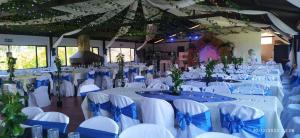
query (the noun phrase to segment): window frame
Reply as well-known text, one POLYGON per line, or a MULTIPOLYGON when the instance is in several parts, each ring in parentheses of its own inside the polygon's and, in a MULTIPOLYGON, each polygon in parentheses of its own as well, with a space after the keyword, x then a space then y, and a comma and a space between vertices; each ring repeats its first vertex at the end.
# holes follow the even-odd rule
MULTIPOLYGON (((120 52, 123 51, 121 49, 130 49, 129 57, 130 56, 131 58, 132 54, 131 50, 133 50, 133 59, 130 61, 128 62, 134 62, 136 57, 135 56, 136 49, 135 48, 131 48, 121 47, 123 48, 119 47, 112 47, 112 48, 116 48, 120 49, 120 52)), ((112 62, 111 54, 111 47, 109 47, 109 63, 115 63, 117 62, 112 62)))
POLYGON ((65 52, 63 53, 65 53, 64 58, 66 62, 64 63, 66 64, 61 66, 68 67, 68 64, 69 60, 67 58, 68 54, 67 56, 67 47, 78 47, 76 46, 57 46, 56 50, 56 54, 58 54, 58 49, 59 47, 63 47, 65 52))
POLYGON ((33 69, 40 68, 45 68, 49 67, 48 60, 48 52, 47 47, 48 49, 47 45, 14 45, 0 44, 1 46, 5 46, 8 47, 8 52, 11 52, 11 47, 14 46, 22 47, 23 46, 31 46, 35 47, 35 56, 36 60, 35 62, 35 66, 34 68, 30 68, 16 69, 17 70, 33 69), (38 57, 37 53, 38 53, 37 51, 38 47, 45 47, 46 53, 46 66, 43 67, 39 67, 38 64, 38 57))

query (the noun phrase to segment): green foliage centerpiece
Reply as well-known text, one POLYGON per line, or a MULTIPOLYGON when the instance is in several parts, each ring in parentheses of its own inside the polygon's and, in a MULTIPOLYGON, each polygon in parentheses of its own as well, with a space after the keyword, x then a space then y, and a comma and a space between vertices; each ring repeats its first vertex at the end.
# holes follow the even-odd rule
POLYGON ((233 57, 232 59, 232 63, 233 63, 236 70, 238 70, 238 66, 242 65, 243 61, 243 58, 240 57, 240 58, 233 57))
POLYGON ((9 74, 9 81, 8 79, 9 83, 13 83, 13 80, 15 76, 14 74, 15 68, 15 66, 17 58, 12 57, 12 53, 11 52, 7 52, 6 54, 7 58, 8 70, 7 71, 9 74))
POLYGON ((179 89, 181 85, 183 82, 183 80, 181 78, 182 72, 179 68, 175 67, 173 67, 171 71, 172 72, 171 77, 172 77, 173 87, 172 94, 175 95, 180 95, 180 91, 179 89))
POLYGON ((207 64, 206 63, 205 74, 206 72, 205 80, 207 87, 209 83, 212 79, 212 75, 216 64, 217 63, 216 60, 209 60, 207 64))
POLYGON ((228 66, 228 60, 227 56, 222 56, 221 59, 221 61, 223 65, 223 69, 222 69, 224 72, 225 73, 228 75, 229 75, 228 70, 227 72, 228 66))
POLYGON ((121 86, 119 85, 123 86, 124 84, 124 69, 123 71, 124 67, 124 55, 121 53, 120 53, 115 57, 117 57, 118 67, 119 65, 118 73, 116 75, 116 86, 121 86))
POLYGON ((3 126, 0 136, 0 137, 9 138, 15 138, 18 136, 22 135, 24 132, 24 128, 21 127, 21 123, 22 124, 26 121, 27 117, 21 111, 23 107, 23 105, 21 102, 22 97, 17 93, 11 93, 5 92, 0 96, 0 100, 1 104, 0 103, 1 114, 3 121, 1 124, 1 126, 3 126))
POLYGON ((61 70, 62 64, 60 58, 57 56, 54 61, 55 65, 56 65, 57 71, 56 73, 57 77, 56 76, 57 80, 57 83, 56 88, 58 95, 57 107, 62 107, 61 95, 60 90, 61 80, 61 76, 62 68, 61 70))

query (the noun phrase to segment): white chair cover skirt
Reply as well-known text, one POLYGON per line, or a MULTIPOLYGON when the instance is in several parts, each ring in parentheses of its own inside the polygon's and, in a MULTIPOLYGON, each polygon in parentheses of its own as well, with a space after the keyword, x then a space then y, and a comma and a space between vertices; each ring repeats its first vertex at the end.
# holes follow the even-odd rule
MULTIPOLYGON (((48 86, 41 86, 37 88, 36 88, 33 93, 29 93, 29 98, 28 105, 30 106, 34 106, 43 107, 47 106, 51 104, 51 102, 49 98, 48 90, 48 86)), ((37 81, 48 81, 48 77, 46 76, 42 76, 38 78, 37 77, 37 81)))
POLYGON ((162 126, 151 124, 139 124, 141 125, 136 125, 129 128, 124 131, 120 134, 119 138, 174 138, 170 131, 162 126))

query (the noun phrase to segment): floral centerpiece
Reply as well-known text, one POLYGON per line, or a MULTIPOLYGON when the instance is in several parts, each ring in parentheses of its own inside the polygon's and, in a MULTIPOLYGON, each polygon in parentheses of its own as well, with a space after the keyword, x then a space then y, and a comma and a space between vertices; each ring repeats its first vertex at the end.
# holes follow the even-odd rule
POLYGON ((171 71, 173 73, 171 74, 173 85, 172 94, 175 95, 180 95, 180 91, 179 89, 183 82, 182 78, 181 80, 182 71, 177 67, 173 67, 171 71))
POLYGON ((119 85, 123 85, 124 81, 124 70, 123 72, 124 66, 124 55, 121 53, 120 53, 115 57, 117 57, 118 67, 119 65, 118 73, 116 75, 116 82, 117 80, 116 85, 121 86, 119 85))
POLYGON ((222 56, 221 59, 221 61, 223 65, 223 69, 222 69, 224 72, 225 73, 228 75, 229 75, 228 70, 227 72, 228 66, 228 60, 227 56, 222 56))
POLYGON ((217 62, 214 60, 209 60, 207 64, 206 63, 205 74, 206 72, 205 80, 207 86, 208 84, 212 79, 212 76, 215 66, 217 62))
POLYGON ((27 117, 21 111, 23 107, 23 105, 21 102, 22 97, 17 93, 16 94, 12 93, 4 92, 0 97, 0 102, 1 102, 0 106, 1 114, 3 121, 1 124, 1 126, 3 126, 0 136, 1 137, 5 137, 10 138, 8 137, 15 138, 23 134, 24 132, 24 128, 21 127, 21 123, 22 124, 26 121, 27 117))
POLYGON ((9 73, 9 81, 8 79, 9 83, 13 83, 13 80, 15 76, 14 74, 15 68, 15 66, 17 58, 12 57, 12 53, 11 52, 7 52, 6 54, 7 56, 7 60, 8 68, 7 72, 9 73))
POLYGON ((60 90, 61 80, 61 76, 62 68, 61 70, 62 65, 61 61, 58 56, 57 56, 54 61, 55 64, 57 69, 56 76, 57 74, 56 80, 57 78, 57 83, 56 88, 58 95, 57 107, 62 107, 62 104, 60 90))

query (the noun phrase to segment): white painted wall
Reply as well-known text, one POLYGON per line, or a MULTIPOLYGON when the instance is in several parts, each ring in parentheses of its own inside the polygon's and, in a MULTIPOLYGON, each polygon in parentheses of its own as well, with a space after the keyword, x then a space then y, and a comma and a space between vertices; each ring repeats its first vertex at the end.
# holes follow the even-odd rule
POLYGON ((235 45, 234 52, 234 56, 239 57, 243 57, 245 62, 248 56, 248 51, 249 49, 253 49, 255 52, 259 62, 261 62, 261 33, 259 32, 249 32, 247 33, 232 34, 226 35, 221 35, 217 37, 219 38, 226 42, 227 41, 233 42, 235 45))

